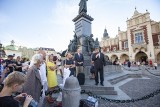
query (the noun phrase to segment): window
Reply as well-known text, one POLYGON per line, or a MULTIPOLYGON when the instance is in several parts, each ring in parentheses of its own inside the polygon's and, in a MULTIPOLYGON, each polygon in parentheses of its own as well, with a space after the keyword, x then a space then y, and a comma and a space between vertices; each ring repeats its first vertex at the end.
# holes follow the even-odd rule
POLYGON ((125 41, 124 44, 124 49, 128 48, 128 41, 125 41))
POLYGON ((142 43, 143 41, 143 36, 141 31, 140 33, 136 33, 135 36, 135 43, 142 43))

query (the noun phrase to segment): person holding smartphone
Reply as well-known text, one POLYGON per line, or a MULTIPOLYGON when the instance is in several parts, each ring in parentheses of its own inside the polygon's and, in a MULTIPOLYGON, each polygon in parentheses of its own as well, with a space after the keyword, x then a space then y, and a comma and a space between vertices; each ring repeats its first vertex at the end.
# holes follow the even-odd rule
POLYGON ((33 98, 29 95, 25 94, 27 93, 22 93, 18 95, 15 97, 12 96, 12 94, 19 91, 22 87, 26 79, 26 77, 23 73, 19 72, 15 72, 15 71, 11 73, 6 77, 4 85, 4 87, 0 93, 0 107, 19 107, 19 103, 20 99, 24 98, 25 97, 26 97, 24 102, 23 107, 28 107, 30 103, 33 98))

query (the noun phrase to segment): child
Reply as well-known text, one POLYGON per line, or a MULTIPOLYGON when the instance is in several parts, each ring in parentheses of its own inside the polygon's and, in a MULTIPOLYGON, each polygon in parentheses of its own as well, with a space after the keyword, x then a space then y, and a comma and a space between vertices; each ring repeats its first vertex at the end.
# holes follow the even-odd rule
POLYGON ((9 74, 6 78, 4 83, 4 87, 1 92, 0 95, 0 107, 19 107, 19 103, 18 101, 23 98, 26 97, 25 101, 24 102, 23 107, 28 107, 29 104, 33 98, 30 96, 24 93, 23 93, 19 95, 14 98, 12 95, 14 93, 19 91, 22 87, 26 79, 26 77, 23 73, 19 72, 13 72, 9 74))

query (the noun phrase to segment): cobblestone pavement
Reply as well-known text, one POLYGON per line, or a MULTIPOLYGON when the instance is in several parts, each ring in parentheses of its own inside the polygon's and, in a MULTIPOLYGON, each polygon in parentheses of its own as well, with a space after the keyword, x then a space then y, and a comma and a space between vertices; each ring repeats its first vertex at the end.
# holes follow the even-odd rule
MULTIPOLYGON (((149 73, 144 74, 146 75, 142 75, 146 77, 146 79, 134 79, 120 86, 119 87, 120 91, 121 90, 129 96, 130 98, 135 99, 140 98, 155 91, 155 90, 160 89, 160 76, 155 76, 149 73)), ((143 100, 136 102, 132 103, 134 102, 128 103, 119 103, 111 102, 107 102, 103 100, 99 100, 99 106, 97 107, 160 107, 160 94, 159 94, 155 96, 150 98, 150 99, 143 100)), ((46 106, 44 107, 55 107, 51 104, 46 104, 46 106)), ((147 71, 138 70, 140 71, 135 71, 138 72, 145 72, 147 71)), ((158 71, 152 71, 155 72, 160 72, 160 69, 156 70, 158 71)), ((115 73, 113 74, 111 75, 119 75, 115 73)), ((59 78, 59 81, 61 81, 61 78, 59 78)), ((106 78, 107 78, 110 76, 108 75, 106 78)), ((87 95, 85 95, 86 97, 87 99, 87 95)), ((128 72, 127 69, 126 71, 128 72)), ((124 99, 119 99, 122 100, 124 99)), ((131 72, 130 70, 129 72, 131 72)))
MULTIPOLYGON (((147 77, 151 79, 135 79, 119 87, 122 91, 123 91, 129 96, 134 99, 140 98, 147 95, 148 94, 149 94, 158 89, 160 89, 160 77, 154 77, 156 76, 147 75, 149 76, 147 77)), ((116 103, 106 102, 101 100, 100 102, 99 100, 99 107, 160 107, 160 94, 159 94, 155 96, 150 98, 151 99, 148 99, 132 103, 116 103)))

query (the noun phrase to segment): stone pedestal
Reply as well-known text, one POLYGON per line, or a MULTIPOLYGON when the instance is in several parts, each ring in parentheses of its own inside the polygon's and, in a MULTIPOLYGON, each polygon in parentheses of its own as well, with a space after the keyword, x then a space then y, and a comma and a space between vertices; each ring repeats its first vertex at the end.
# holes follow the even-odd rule
POLYGON ((88 78, 90 73, 91 60, 90 57, 88 47, 89 49, 88 45, 89 46, 87 41, 88 37, 92 34, 91 27, 91 21, 95 20, 90 16, 88 15, 84 12, 83 12, 81 13, 73 19, 73 22, 75 22, 75 32, 77 36, 78 40, 78 49, 79 47, 82 51, 83 56, 84 54, 84 69, 85 77, 88 78))
POLYGON ((95 20, 90 16, 83 12, 81 13, 74 18, 73 21, 74 23, 75 21, 75 32, 78 37, 81 36, 90 36, 91 32, 92 34, 91 29, 91 21, 95 20))

